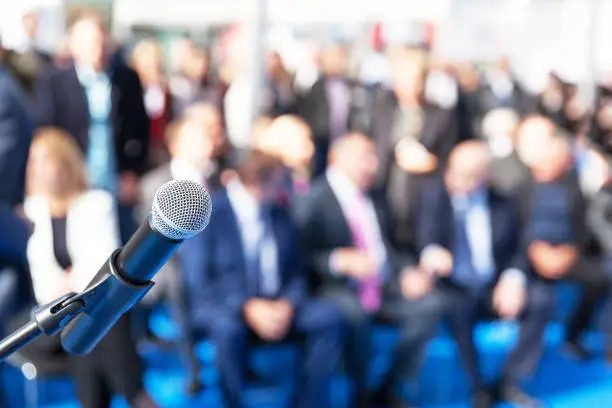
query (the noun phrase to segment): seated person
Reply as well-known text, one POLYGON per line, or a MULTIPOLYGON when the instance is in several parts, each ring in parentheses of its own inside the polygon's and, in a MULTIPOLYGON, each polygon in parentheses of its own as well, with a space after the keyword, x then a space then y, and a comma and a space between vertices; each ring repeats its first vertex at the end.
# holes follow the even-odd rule
MULTIPOLYGON (((170 123, 166 131, 165 137, 171 158, 170 162, 160 166, 147 173, 140 182, 141 198, 141 206, 140 217, 143 221, 148 217, 155 193, 160 186, 173 179, 196 181, 206 186, 209 191, 214 191, 220 187, 220 174, 217 163, 213 159, 213 145, 212 136, 208 131, 204 123, 199 119, 186 117, 170 123)), ((176 253, 154 278, 156 284, 140 304, 141 308, 137 309, 144 315, 141 322, 148 329, 148 314, 152 310, 151 306, 165 299, 169 301, 172 313, 182 332, 179 338, 179 348, 185 364, 188 368, 190 377, 187 391, 190 395, 196 393, 202 389, 202 385, 199 381, 199 375, 200 367, 193 351, 193 343, 190 339, 186 329, 188 325, 184 302, 183 285, 179 264, 176 253)), ((147 330, 147 337, 151 340, 158 340, 147 330)))
POLYGON ((567 279, 579 283, 583 288, 582 298, 566 327, 566 349, 579 358, 586 359, 592 356, 580 343, 580 339, 593 321, 599 301, 608 294, 609 283, 599 260, 584 256, 591 237, 586 220, 586 204, 572 160, 569 143, 559 133, 551 120, 540 116, 535 116, 524 120, 518 135, 519 153, 530 169, 530 178, 518 190, 522 211, 522 217, 528 232, 528 251, 530 266, 538 277, 551 284, 562 279, 567 279))
POLYGON ((406 407, 396 387, 398 381, 414 379, 419 368, 419 363, 429 339, 435 335, 442 303, 431 291, 431 278, 417 270, 414 257, 395 247, 391 239, 393 223, 383 197, 369 192, 378 167, 378 161, 374 144, 367 136, 359 133, 351 133, 335 141, 330 150, 330 165, 325 174, 314 182, 310 194, 296 207, 296 216, 317 293, 337 305, 350 325, 345 360, 351 375, 356 382, 357 394, 354 405, 361 407, 385 406, 406 407), (379 390, 374 393, 368 392, 367 377, 370 358, 372 317, 401 326, 401 340, 393 358, 393 365, 379 390))
POLYGON ((311 166, 314 154, 314 145, 312 141, 312 133, 307 123, 299 117, 294 115, 285 115, 274 119, 266 130, 260 133, 253 143, 256 149, 266 152, 279 158, 287 169, 287 185, 283 192, 287 194, 286 200, 289 205, 292 198, 304 196, 308 193, 311 173, 311 166))
MULTIPOLYGON (((120 244, 115 200, 107 193, 102 191, 87 191, 84 159, 74 139, 60 129, 44 128, 38 132, 33 142, 28 165, 28 192, 24 207, 25 213, 34 225, 34 231, 28 245, 27 254, 36 300, 40 305, 46 304, 71 291, 78 292, 84 289, 110 255, 120 244)), ((83 408, 110 408, 113 393, 120 394, 135 408, 156 407, 143 386, 143 368, 131 336, 131 330, 127 317, 122 317, 90 354, 79 356, 69 356, 68 361, 75 381, 78 400, 83 408)), ((23 355, 35 363, 44 363, 49 355, 56 355, 62 352, 59 334, 52 337, 43 337, 23 348, 23 355)), ((29 319, 29 310, 24 319, 29 319)))
POLYGON ((276 205, 274 201, 283 176, 282 164, 272 157, 258 151, 249 151, 237 167, 235 176, 223 190, 213 196, 214 216, 206 230, 182 245, 180 252, 190 305, 191 320, 195 330, 208 334, 216 348, 216 358, 225 406, 229 408, 243 407, 242 397, 249 341, 254 336, 266 342, 280 341, 294 336, 304 340, 305 358, 300 386, 291 406, 309 408, 325 405, 325 392, 340 356, 342 327, 340 316, 331 304, 308 297, 292 222, 287 210, 276 205))
POLYGON ((517 381, 536 367, 541 356, 544 331, 553 310, 554 300, 543 284, 531 278, 526 272, 526 254, 522 244, 518 205, 487 185, 491 157, 485 143, 468 140, 457 146, 451 154, 443 181, 430 184, 423 191, 417 236, 418 246, 421 251, 420 267, 439 280, 437 287, 444 295, 448 318, 462 359, 474 387, 473 406, 477 408, 492 408, 498 399, 528 407, 536 406, 537 402, 521 392, 517 386, 517 381), (499 316, 503 319, 520 319, 521 335, 507 362, 496 390, 487 389, 479 370, 473 332, 479 316, 499 316))

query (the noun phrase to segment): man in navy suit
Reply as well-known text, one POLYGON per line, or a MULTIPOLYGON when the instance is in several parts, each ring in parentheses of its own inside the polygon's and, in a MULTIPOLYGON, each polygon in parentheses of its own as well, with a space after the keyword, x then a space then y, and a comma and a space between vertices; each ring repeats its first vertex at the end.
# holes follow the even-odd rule
POLYGON ((325 174, 313 183, 309 195, 299 203, 295 211, 304 248, 307 252, 312 280, 318 294, 339 306, 349 325, 345 360, 351 375, 355 380, 357 392, 355 406, 367 408, 379 405, 395 407, 408 407, 397 388, 399 381, 413 381, 418 373, 420 361, 428 341, 435 335, 442 309, 442 300, 430 291, 432 279, 416 269, 416 257, 405 249, 399 249, 392 239, 394 224, 383 196, 369 191, 378 168, 378 161, 374 144, 367 136, 360 133, 353 133, 336 140, 331 148, 330 165, 325 174), (401 326, 401 340, 395 352, 392 366, 378 391, 373 394, 366 384, 371 353, 371 328, 373 319, 401 326))
POLYGON ((460 353, 474 386, 474 408, 492 408, 498 399, 529 407, 538 406, 538 402, 521 391, 516 384, 522 376, 530 374, 537 365, 542 352, 543 333, 554 309, 554 298, 546 285, 528 275, 527 255, 520 226, 519 211, 515 203, 488 187, 485 180, 490 162, 489 152, 485 145, 475 141, 468 141, 457 146, 451 155, 443 181, 427 186, 423 191, 417 236, 421 268, 439 279, 438 286, 445 296, 452 330, 460 353), (473 330, 479 316, 484 315, 498 316, 505 319, 519 319, 521 328, 518 341, 505 366, 500 383, 493 394, 485 385, 478 369, 477 354, 473 338, 473 330))
POLYGON ((222 393, 227 407, 236 408, 244 406, 241 400, 248 344, 253 335, 265 341, 274 342, 295 337, 304 340, 305 358, 300 386, 292 406, 307 408, 323 405, 328 382, 336 367, 341 351, 341 319, 333 306, 308 296, 292 223, 287 210, 274 203, 283 180, 283 165, 275 159, 261 152, 251 150, 242 160, 236 171, 236 177, 220 192, 213 197, 214 216, 205 232, 182 246, 183 273, 186 281, 192 322, 196 331, 207 333, 216 347, 217 364, 220 372, 222 393))

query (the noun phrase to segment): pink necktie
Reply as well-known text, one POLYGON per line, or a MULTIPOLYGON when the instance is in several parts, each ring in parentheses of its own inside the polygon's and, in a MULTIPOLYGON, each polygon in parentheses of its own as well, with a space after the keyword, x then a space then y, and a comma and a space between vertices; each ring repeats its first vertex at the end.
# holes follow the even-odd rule
MULTIPOLYGON (((352 213, 349 222, 356 248, 369 254, 371 253, 366 235, 366 225, 368 218, 364 197, 360 195, 354 204, 352 213)), ((378 310, 381 304, 381 282, 379 274, 377 274, 359 281, 359 288, 358 286, 360 301, 365 311, 372 312, 378 310)))

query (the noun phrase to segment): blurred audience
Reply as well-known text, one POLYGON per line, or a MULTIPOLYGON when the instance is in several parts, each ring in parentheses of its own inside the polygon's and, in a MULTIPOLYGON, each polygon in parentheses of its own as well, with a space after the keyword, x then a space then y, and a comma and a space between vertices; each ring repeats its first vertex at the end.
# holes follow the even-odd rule
MULTIPOLYGON (((192 180, 203 184, 208 190, 212 192, 220 188, 220 171, 213 158, 213 134, 209 133, 205 123, 194 117, 186 117, 170 123, 166 132, 166 140, 171 158, 170 163, 162 165, 146 174, 140 183, 142 208, 140 212, 140 219, 144 220, 149 216, 150 205, 153 201, 155 193, 160 186, 173 179, 182 180, 192 180)), ((194 394, 202 390, 202 386, 199 380, 200 365, 197 360, 194 350, 194 342, 190 333, 187 306, 179 257, 176 253, 155 277, 156 284, 141 303, 141 307, 148 306, 145 310, 152 311, 153 307, 163 300, 167 300, 171 307, 172 315, 180 328, 179 349, 188 370, 189 377, 188 394, 194 394)), ((148 318, 145 313, 142 323, 149 329, 148 318)), ((157 342, 155 336, 148 330, 147 337, 157 342)))
POLYGON ((314 174, 318 175, 323 173, 326 167, 330 143, 355 127, 359 112, 357 105, 365 102, 365 91, 359 85, 348 78, 348 51, 345 45, 339 43, 335 43, 327 46, 320 54, 320 78, 298 99, 297 112, 308 124, 312 130, 315 146, 315 155, 314 174))
POLYGON ((367 136, 359 133, 351 133, 335 140, 330 151, 330 166, 324 175, 314 181, 309 197, 302 200, 295 212, 313 283, 317 294, 335 304, 342 312, 349 325, 345 362, 356 382, 357 392, 354 405, 360 407, 372 407, 380 405, 395 407, 409 406, 401 397, 399 390, 400 382, 413 380, 418 372, 420 362, 428 341, 436 332, 441 305, 440 299, 431 292, 432 284, 431 278, 420 271, 412 254, 394 245, 392 231, 395 225, 383 196, 370 192, 379 165, 374 144, 367 136), (373 321, 381 321, 400 326, 401 340, 394 354, 392 366, 379 390, 371 395, 367 382, 367 376, 370 360, 373 321))
POLYGON ((216 348, 216 361, 220 374, 220 384, 225 406, 231 408, 244 406, 242 399, 247 360, 246 353, 254 338, 267 342, 276 342, 291 338, 300 339, 305 349, 304 363, 298 390, 291 403, 293 407, 327 406, 329 399, 326 395, 328 382, 335 371, 341 349, 342 324, 339 315, 331 304, 309 297, 298 242, 295 238, 291 219, 287 210, 275 204, 276 195, 283 179, 282 163, 272 156, 255 150, 248 153, 237 168, 236 176, 213 200, 215 215, 206 231, 181 246, 182 258, 190 305, 192 327, 209 335, 216 348))
POLYGON ((135 47, 132 52, 132 56, 131 65, 138 75, 143 87, 144 93, 144 105, 150 121, 150 152, 149 150, 150 165, 154 167, 161 164, 167 160, 167 154, 164 143, 164 135, 165 129, 172 117, 172 101, 168 85, 163 72, 161 50, 158 44, 152 40, 142 40, 135 47))
POLYGON ((585 248, 589 241, 589 233, 586 221, 586 203, 581 191, 576 172, 571 157, 569 144, 551 120, 539 115, 525 119, 519 131, 519 149, 525 162, 529 167, 531 176, 518 191, 518 197, 521 201, 524 233, 526 237, 527 251, 530 267, 539 279, 551 284, 549 290, 553 290, 552 282, 568 279, 578 282, 584 289, 580 303, 567 325, 566 338, 567 349, 578 357, 584 359, 591 357, 590 353, 580 344, 581 337, 592 323, 598 302, 608 291, 608 281, 598 261, 585 256, 585 248))
POLYGON ((121 234, 124 242, 135 229, 132 217, 132 209, 138 197, 138 176, 144 172, 147 164, 150 134, 149 123, 143 100, 143 89, 136 73, 126 66, 118 65, 108 73, 107 34, 100 16, 96 11, 85 9, 74 14, 69 24, 69 47, 74 63, 66 68, 52 70, 44 74, 38 87, 39 124, 43 126, 54 126, 64 129, 75 138, 86 157, 88 179, 92 188, 105 190, 118 199, 121 234))
POLYGON ((451 149, 457 141, 457 117, 453 111, 432 104, 427 101, 424 94, 427 69, 426 63, 418 50, 402 49, 396 51, 392 64, 392 70, 395 82, 393 90, 383 92, 373 105, 371 121, 371 135, 375 141, 380 164, 376 182, 378 186, 386 189, 390 207, 399 224, 397 240, 403 246, 413 245, 413 226, 415 207, 419 203, 413 199, 419 196, 421 187, 438 169, 442 168, 451 149))
POLYGON ((310 185, 312 162, 315 150, 310 129, 305 121, 298 116, 290 115, 283 115, 272 121, 265 131, 254 135, 253 144, 255 148, 274 156, 281 160, 287 170, 286 181, 280 201, 289 205, 294 197, 303 197, 308 193, 310 185))
POLYGON ((39 30, 39 17, 37 8, 30 6, 22 10, 20 14, 21 21, 15 34, 12 39, 13 41, 7 44, 6 59, 6 64, 14 75, 22 88, 30 99, 34 99, 37 84, 40 74, 49 67, 52 57, 45 52, 37 48, 36 41, 39 30))
MULTIPOLYGON (((67 293, 83 291, 98 269, 120 244, 120 240, 114 198, 106 192, 99 190, 87 190, 84 159, 79 147, 73 138, 60 129, 45 128, 39 130, 33 142, 28 167, 27 199, 24 205, 25 213, 34 225, 34 231, 27 248, 28 262, 37 303, 42 306, 67 293)), ((122 317, 90 354, 66 358, 76 384, 78 400, 84 408, 109 408, 113 394, 122 394, 133 408, 156 407, 143 387, 143 368, 131 337, 131 331, 127 317, 122 317)), ((22 353, 35 364, 43 364, 63 353, 59 335, 42 338, 26 347, 22 353)), ((27 310, 21 321, 29 320, 31 311, 27 310)))
POLYGON ((442 183, 432 184, 423 190, 421 210, 419 214, 418 239, 420 252, 420 267, 431 276, 439 279, 437 287, 444 295, 452 331, 458 346, 460 356, 469 374, 473 388, 473 407, 478 408, 491 408, 500 400, 528 407, 540 406, 537 402, 518 389, 519 382, 536 368, 542 353, 544 331, 553 311, 554 300, 543 284, 531 278, 526 267, 526 255, 523 249, 518 205, 489 186, 487 178, 491 160, 486 144, 469 140, 457 146, 452 152, 442 183), (507 319, 519 319, 521 326, 519 339, 509 357, 496 390, 490 390, 481 375, 473 335, 478 318, 491 316, 507 319))

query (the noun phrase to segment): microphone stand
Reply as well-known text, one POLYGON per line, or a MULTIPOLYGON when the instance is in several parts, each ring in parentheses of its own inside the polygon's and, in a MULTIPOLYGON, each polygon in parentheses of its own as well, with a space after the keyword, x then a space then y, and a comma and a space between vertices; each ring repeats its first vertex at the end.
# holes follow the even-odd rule
MULTIPOLYGON (((31 312, 31 320, 0 341, 0 363, 4 362, 8 357, 42 335, 52 336, 57 334, 72 321, 81 315, 90 313, 95 315, 96 307, 103 303, 106 297, 120 292, 126 298, 130 299, 125 310, 137 303, 153 285, 153 281, 140 285, 134 285, 122 279, 115 266, 117 257, 120 250, 116 250, 85 290, 79 294, 73 292, 66 294, 47 304, 36 308, 31 312)), ((109 330, 114 322, 110 322, 109 330)))

